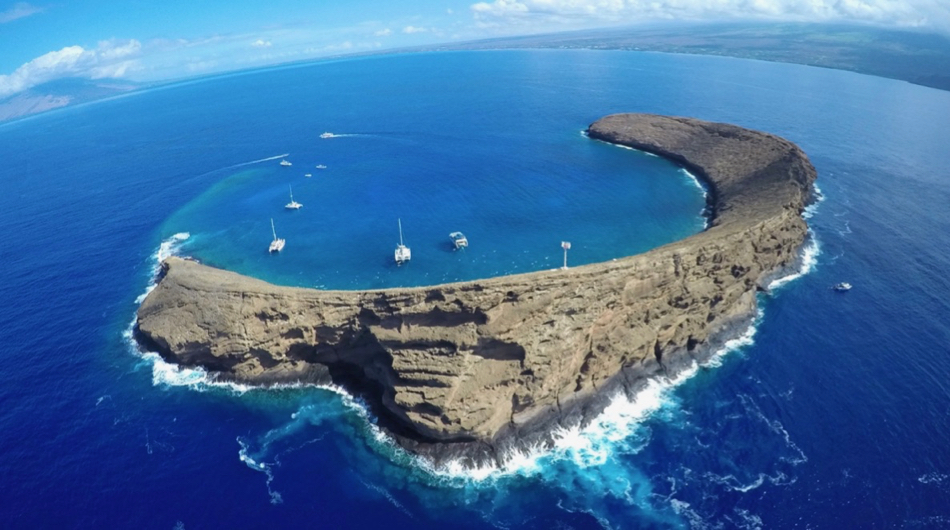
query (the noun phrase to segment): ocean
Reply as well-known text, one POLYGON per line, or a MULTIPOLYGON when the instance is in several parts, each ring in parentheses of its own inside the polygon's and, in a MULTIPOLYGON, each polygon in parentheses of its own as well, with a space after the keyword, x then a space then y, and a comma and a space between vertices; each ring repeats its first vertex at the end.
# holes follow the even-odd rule
POLYGON ((0 125, 0 473, 0 527, 7 528, 437 528, 942 528, 950 526, 950 216, 942 210, 950 201, 950 93, 892 80, 821 68, 725 58, 611 51, 526 50, 388 55, 257 70, 169 85, 0 125), (780 135, 801 145, 819 171, 820 198, 807 212, 812 230, 800 270, 761 295, 756 325, 705 364, 672 381, 657 380, 632 401, 618 398, 590 427, 559 432, 555 449, 514 454, 499 468, 432 467, 395 447, 378 431, 361 403, 335 388, 291 387, 263 390, 216 383, 199 370, 180 370, 136 346, 129 336, 137 302, 153 284, 158 259, 174 253, 280 284, 335 289, 424 285, 560 267, 563 241, 572 241, 568 264, 581 265, 641 252, 703 230, 704 191, 688 173, 660 158, 590 140, 581 133, 590 122, 613 112, 651 112, 727 122, 780 135), (399 219, 414 259, 402 268, 391 263, 399 219), (279 255, 268 255, 272 221, 288 245, 279 255), (471 247, 453 253, 447 234, 465 231, 471 247), (844 295, 829 288, 842 280, 855 286, 844 295), (302 210, 285 211, 291 188, 302 210))

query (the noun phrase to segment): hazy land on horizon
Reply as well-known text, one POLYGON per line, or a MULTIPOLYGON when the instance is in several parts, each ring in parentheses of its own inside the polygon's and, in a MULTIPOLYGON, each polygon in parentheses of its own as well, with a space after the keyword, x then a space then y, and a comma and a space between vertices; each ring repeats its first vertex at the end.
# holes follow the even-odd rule
MULTIPOLYGON (((799 64, 844 70, 900 80, 943 90, 950 90, 950 38, 939 34, 908 30, 881 29, 869 26, 805 23, 745 23, 687 24, 677 23, 617 28, 608 28, 500 38, 392 49, 311 59, 299 63, 309 63, 342 58, 385 54, 464 50, 535 49, 580 49, 642 51, 722 56, 799 64)), ((93 101, 127 92, 194 79, 178 79, 165 82, 139 84, 128 80, 87 80, 78 78, 54 81, 0 100, 0 123, 67 106, 93 101)), ((233 72, 213 73, 211 77, 226 75, 233 72)), ((294 64, 284 63, 254 69, 294 64)))

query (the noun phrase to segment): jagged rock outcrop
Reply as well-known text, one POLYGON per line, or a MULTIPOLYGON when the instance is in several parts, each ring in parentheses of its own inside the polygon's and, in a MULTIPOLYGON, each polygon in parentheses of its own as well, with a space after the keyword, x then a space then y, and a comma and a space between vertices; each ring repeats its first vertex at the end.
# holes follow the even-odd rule
POLYGON ((709 229, 643 254, 599 264, 439 286, 371 291, 324 291, 278 286, 175 257, 165 261, 163 278, 138 309, 138 337, 170 360, 185 366, 201 366, 221 377, 258 384, 294 381, 334 382, 364 397, 383 427, 405 447, 438 460, 460 456, 477 460, 496 458, 510 444, 544 443, 552 427, 583 421, 600 410, 614 391, 634 392, 645 378, 701 356, 748 323, 756 308, 755 293, 771 276, 794 264, 808 231, 801 214, 811 194, 815 171, 800 148, 779 137, 730 125, 652 115, 626 114, 605 117, 590 126, 589 137, 657 153, 683 164, 709 184, 709 229))

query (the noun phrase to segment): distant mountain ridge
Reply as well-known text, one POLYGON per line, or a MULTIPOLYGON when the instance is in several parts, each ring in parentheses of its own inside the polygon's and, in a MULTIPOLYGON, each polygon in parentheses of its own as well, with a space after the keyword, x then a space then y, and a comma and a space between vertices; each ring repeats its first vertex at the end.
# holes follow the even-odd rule
POLYGON ((0 100, 0 122, 16 119, 66 106, 97 100, 138 89, 145 86, 131 81, 110 79, 92 80, 77 78, 67 78, 53 81, 34 87, 5 99, 0 100))
MULTIPOLYGON (((831 68, 895 79, 943 90, 950 90, 950 37, 916 30, 883 29, 866 26, 805 23, 732 23, 702 24, 667 23, 647 26, 598 29, 440 44, 334 56, 282 64, 302 63, 351 57, 399 53, 464 50, 521 49, 590 49, 644 51, 726 56, 831 68)), ((69 105, 87 102, 155 85, 138 83, 122 79, 105 79, 95 80, 72 78, 53 81, 0 100, 0 123, 69 105)), ((188 78, 159 83, 174 83, 188 78)), ((223 72, 215 75, 227 75, 234 72, 223 72)))
POLYGON ((562 33, 503 38, 425 47, 425 51, 536 48, 627 50, 726 56, 831 68, 896 79, 944 90, 950 90, 950 37, 916 30, 881 29, 868 26, 805 23, 757 24, 720 23, 687 25, 675 24, 577 31, 562 33))

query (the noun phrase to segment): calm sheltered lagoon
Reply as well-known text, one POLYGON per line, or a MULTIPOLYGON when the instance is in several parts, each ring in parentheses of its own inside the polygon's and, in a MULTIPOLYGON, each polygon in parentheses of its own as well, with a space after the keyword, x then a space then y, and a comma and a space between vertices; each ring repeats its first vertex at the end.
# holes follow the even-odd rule
POLYGON ((620 113, 600 119, 587 129, 591 138, 647 151, 677 161, 708 183, 708 229, 690 237, 635 256, 592 265, 437 286, 366 291, 326 291, 278 286, 180 258, 165 259, 161 280, 139 307, 136 328, 138 340, 170 361, 187 367, 202 367, 219 378, 257 385, 296 382, 339 385, 365 400, 382 428, 405 448, 438 464, 451 460, 474 466, 501 462, 509 450, 550 445, 554 429, 585 423, 600 413, 618 391, 633 396, 653 377, 668 377, 703 360, 748 327, 756 313, 756 292, 795 265, 809 232, 801 214, 811 198, 816 172, 804 153, 793 143, 775 136, 730 125, 685 118, 620 113))

